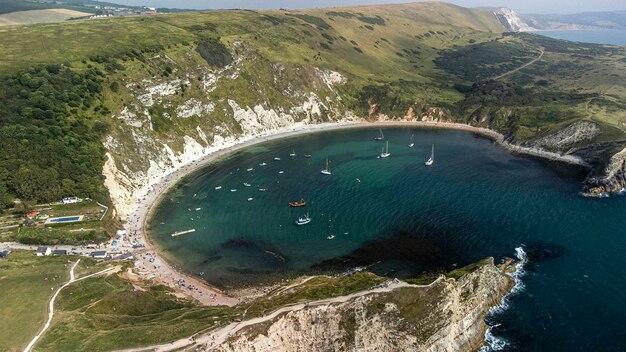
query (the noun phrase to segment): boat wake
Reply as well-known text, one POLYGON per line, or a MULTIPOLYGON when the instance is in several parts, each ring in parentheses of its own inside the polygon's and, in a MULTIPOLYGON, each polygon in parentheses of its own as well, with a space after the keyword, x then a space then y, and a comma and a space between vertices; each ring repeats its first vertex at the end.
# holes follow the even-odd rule
POLYGON ((490 309, 486 318, 488 327, 484 337, 484 344, 479 351, 482 352, 493 352, 505 350, 509 343, 505 338, 494 335, 494 330, 498 328, 501 324, 496 322, 496 316, 508 309, 510 305, 510 298, 524 290, 525 286, 521 278, 526 274, 524 267, 527 262, 527 255, 521 246, 514 249, 515 250, 518 263, 514 272, 508 274, 514 281, 514 285, 510 292, 505 295, 499 303, 491 308, 490 309))

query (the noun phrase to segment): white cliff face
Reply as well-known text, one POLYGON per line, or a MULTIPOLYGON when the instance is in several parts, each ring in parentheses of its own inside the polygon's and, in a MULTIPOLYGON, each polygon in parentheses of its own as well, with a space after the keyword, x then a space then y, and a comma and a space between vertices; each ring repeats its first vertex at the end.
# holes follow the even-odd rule
POLYGON ((405 351, 454 352, 475 350, 481 345, 486 326, 483 319, 491 306, 497 303, 512 286, 511 279, 491 263, 457 280, 450 279, 441 281, 429 288, 403 288, 387 293, 376 293, 352 299, 342 303, 332 303, 308 307, 283 314, 269 321, 249 326, 235 333, 214 350, 225 352, 229 351, 272 352, 302 351, 313 352, 340 351, 405 351))
POLYGON ((519 32, 525 32, 536 31, 537 29, 532 27, 525 22, 516 12, 508 8, 499 8, 494 14, 500 22, 508 31, 519 32))
MULTIPOLYGON (((121 77, 128 94, 124 99, 121 111, 114 113, 112 131, 103 143, 108 152, 103 172, 114 205, 120 218, 124 220, 132 207, 149 193, 153 185, 161 183, 166 176, 213 153, 260 136, 267 136, 283 131, 323 122, 340 121, 354 118, 340 107, 341 98, 336 90, 337 86, 345 83, 347 79, 340 73, 318 68, 296 67, 259 60, 258 54, 241 42, 234 42, 232 46, 234 57, 229 65, 218 68, 200 64, 195 61, 177 65, 170 77, 151 77, 136 81, 124 78, 143 75, 141 71, 121 77), (238 91, 242 72, 268 68, 273 74, 273 82, 256 81, 265 76, 249 78, 248 84, 268 91, 238 91), (280 95, 281 106, 264 101, 265 97, 280 95), (259 102, 250 106, 240 103, 239 93, 247 100, 255 99, 259 102)), ((191 58, 198 53, 190 51, 187 56, 191 58)))
POLYGON ((204 114, 209 114, 214 111, 215 107, 213 103, 203 103, 193 98, 191 98, 176 108, 176 112, 178 117, 183 118, 188 118, 194 116, 200 117, 204 114))
POLYGON ((545 149, 551 151, 562 151, 564 152, 580 143, 592 140, 601 133, 601 129, 595 123, 588 121, 579 121, 568 126, 557 132, 538 139, 530 143, 533 147, 545 149))

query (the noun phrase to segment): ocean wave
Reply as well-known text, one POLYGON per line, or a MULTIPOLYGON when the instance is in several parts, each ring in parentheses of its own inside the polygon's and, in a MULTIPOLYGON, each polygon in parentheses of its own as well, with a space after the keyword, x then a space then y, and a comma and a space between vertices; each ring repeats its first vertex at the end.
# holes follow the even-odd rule
POLYGON ((522 246, 515 248, 516 256, 518 260, 515 271, 507 274, 514 280, 514 286, 502 299, 497 305, 491 307, 487 315, 488 325, 489 325, 484 336, 484 344, 479 351, 482 352, 490 352, 503 351, 510 344, 505 338, 494 335, 494 329, 498 328, 501 324, 495 322, 495 317, 499 314, 508 309, 510 305, 510 301, 511 297, 523 291, 525 288, 522 278, 526 273, 524 267, 528 260, 527 255, 522 246))

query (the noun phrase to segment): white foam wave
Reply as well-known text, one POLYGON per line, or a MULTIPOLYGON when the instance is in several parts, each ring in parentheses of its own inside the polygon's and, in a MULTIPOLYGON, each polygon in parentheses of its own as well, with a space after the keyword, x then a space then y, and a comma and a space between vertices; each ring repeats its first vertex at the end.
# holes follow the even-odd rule
MULTIPOLYGON (((509 308, 510 304, 510 298, 515 295, 524 290, 525 286, 521 278, 526 274, 524 267, 527 262, 527 255, 521 246, 514 249, 518 260, 515 271, 507 274, 514 280, 514 286, 502 299, 498 304, 490 308, 487 317, 489 319, 494 319, 495 316, 509 308)), ((493 332, 494 329, 502 324, 491 323, 485 333, 484 340, 485 344, 481 347, 480 352, 490 352, 503 351, 510 343, 502 337, 495 336, 493 332)))

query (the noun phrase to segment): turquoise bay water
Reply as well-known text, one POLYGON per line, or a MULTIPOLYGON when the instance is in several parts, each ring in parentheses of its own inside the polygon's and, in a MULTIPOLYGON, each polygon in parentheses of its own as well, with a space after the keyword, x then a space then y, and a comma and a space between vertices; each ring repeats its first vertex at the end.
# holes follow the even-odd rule
POLYGON ((600 44, 621 45, 626 45, 626 30, 551 30, 547 31, 540 31, 535 33, 556 39, 600 44))
POLYGON ((509 308, 489 319, 496 335, 510 341, 507 350, 532 351, 616 351, 626 346, 626 196, 598 199, 579 196, 581 174, 575 170, 511 154, 488 140, 460 131, 395 128, 384 130, 391 157, 376 159, 384 143, 372 140, 379 132, 375 129, 359 129, 319 133, 266 143, 243 150, 190 176, 160 205, 151 222, 151 236, 171 260, 191 272, 201 273, 208 282, 226 287, 265 282, 289 275, 316 272, 339 271, 368 264, 373 272, 399 277, 410 277, 425 272, 451 269, 492 255, 498 260, 515 254, 514 248, 522 246, 529 256, 523 290, 511 298, 509 308), (293 221, 308 212, 314 220, 308 225, 296 226, 293 221), (287 203, 302 198, 308 201, 306 208, 288 208, 287 203), (435 147, 435 164, 429 168, 424 165, 433 143, 435 147), (327 158, 331 160, 332 176, 320 175, 327 158), (192 228, 197 232, 171 238, 171 233, 192 228), (415 134, 415 148, 407 148, 411 134, 415 134), (288 157, 293 147, 298 157, 288 157), (336 236, 334 240, 325 239, 331 233, 336 236))

